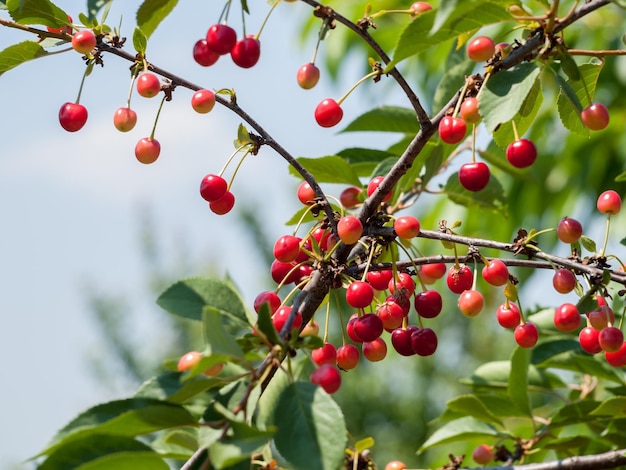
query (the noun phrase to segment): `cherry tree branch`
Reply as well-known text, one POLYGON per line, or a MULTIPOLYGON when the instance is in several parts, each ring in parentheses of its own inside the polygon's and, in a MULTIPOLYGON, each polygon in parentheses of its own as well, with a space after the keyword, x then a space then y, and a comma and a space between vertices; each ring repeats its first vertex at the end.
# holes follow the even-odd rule
MULTIPOLYGON (((538 463, 518 465, 490 466, 488 470, 603 470, 616 468, 626 465, 626 449, 621 449, 598 454, 572 457, 543 463, 538 463)), ((479 470, 476 468, 467 468, 459 470, 479 470)))

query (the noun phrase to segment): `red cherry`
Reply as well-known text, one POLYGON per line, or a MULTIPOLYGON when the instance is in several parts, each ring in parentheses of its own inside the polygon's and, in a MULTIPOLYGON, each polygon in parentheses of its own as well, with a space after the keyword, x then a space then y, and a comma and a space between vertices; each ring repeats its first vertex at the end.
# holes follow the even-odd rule
MULTIPOLYGON (((275 328, 278 333, 280 333, 285 325, 292 310, 291 306, 282 306, 276 310, 272 317, 272 321, 275 328)), ((297 329, 299 330, 302 325, 302 316, 300 312, 297 312, 291 326, 292 326, 292 329, 297 329)))
POLYGON ((148 137, 139 140, 135 147, 135 154, 138 161, 144 164, 150 164, 155 162, 158 158, 160 154, 160 143, 155 139, 148 137))
MULTIPOLYGON (((384 180, 384 176, 376 176, 368 183, 367 192, 368 197, 370 197, 382 182, 384 180)), ((382 202, 386 202, 390 200, 392 196, 393 192, 391 192, 384 196, 382 202)))
POLYGON ((200 193, 203 199, 209 202, 218 200, 225 194, 228 189, 228 184, 225 179, 217 175, 213 174, 207 174, 202 180, 200 186, 200 193))
POLYGON ((616 191, 612 190, 607 190, 600 194, 597 200, 597 208, 600 212, 612 215, 616 215, 620 212, 622 203, 620 195, 616 191))
POLYGON ((360 359, 360 355, 359 351, 357 347, 351 344, 346 344, 336 349, 336 354, 337 358, 336 361, 337 367, 343 370, 350 370, 356 367, 360 359))
POLYGON ((183 355, 179 360, 177 366, 177 371, 182 372, 190 370, 197 365, 202 357, 202 353, 196 351, 192 351, 183 355))
POLYGON ((234 206, 235 202, 235 198, 233 193, 229 191, 226 191, 223 196, 216 200, 209 202, 209 207, 211 211, 219 215, 223 215, 231 211, 234 206))
POLYGON ((364 342, 370 342, 380 337, 384 329, 382 321, 376 314, 366 314, 358 317, 353 326, 355 334, 364 342))
POLYGON ((358 319, 358 314, 354 313, 350 318, 346 326, 346 332, 350 338, 350 339, 356 343, 362 343, 363 341, 357 334, 354 327, 358 319))
POLYGON ((274 260, 271 265, 270 270, 271 276, 274 281, 278 284, 282 283, 287 284, 293 282, 297 279, 297 271, 290 272, 296 265, 292 263, 284 263, 277 260, 274 260))
POLYGON ((388 288, 389 281, 393 278, 393 274, 392 270, 382 270, 380 271, 369 271, 366 276, 368 284, 371 284, 374 289, 379 290, 384 290, 388 288))
POLYGON ((398 279, 393 280, 393 278, 389 281, 388 288, 392 295, 397 291, 405 290, 406 294, 410 296, 414 293, 415 289, 415 282, 412 278, 408 273, 402 272, 398 273, 398 279))
POLYGON ((466 123, 471 124, 475 124, 481 122, 481 117, 479 113, 479 104, 478 99, 474 97, 470 97, 465 99, 461 105, 460 109, 460 113, 461 117, 466 123))
POLYGON ((392 345, 396 351, 400 354, 404 356, 411 356, 416 354, 412 347, 411 340, 411 336, 413 332, 419 329, 416 325, 409 325, 406 329, 398 328, 392 331, 391 335, 391 339, 392 345))
POLYGON ((348 245, 351 245, 355 243, 362 237, 363 227, 360 221, 357 217, 347 215, 343 217, 338 221, 337 226, 337 233, 342 242, 348 245))
POLYGON ((290 235, 283 235, 275 243, 273 249, 273 253, 276 259, 284 263, 290 263, 296 260, 300 252, 300 246, 301 238, 290 235))
POLYGON ((230 53, 237 41, 237 36, 234 29, 224 24, 214 24, 208 30, 206 36, 206 40, 208 47, 218 54, 223 55, 230 53))
POLYGON ((343 116, 343 111, 339 104, 334 99, 328 98, 320 102, 315 109, 314 116, 317 123, 322 127, 329 128, 334 126, 340 122, 343 116))
POLYGON ((458 177, 459 181, 464 188, 470 191, 474 191, 475 192, 480 191, 486 187, 490 178, 490 171, 488 166, 482 162, 465 163, 459 168, 458 177))
POLYGON ((568 293, 574 290, 576 283, 576 278, 574 274, 568 269, 560 268, 554 273, 553 278, 553 286, 557 292, 564 294, 568 293))
POLYGON ((275 313, 281 304, 281 300, 278 295, 274 292, 269 291, 265 291, 258 294, 255 299, 253 303, 253 307, 255 312, 259 313, 262 305, 266 304, 268 307, 271 314, 275 313))
POLYGON ((432 284, 438 279, 442 278, 445 274, 447 270, 445 263, 433 263, 420 266, 419 271, 419 275, 422 280, 425 284, 432 284))
POLYGON ((473 274, 470 268, 464 265, 453 265, 448 272, 447 280, 447 284, 449 288, 453 293, 460 294, 464 291, 470 289, 473 283, 473 274))
MULTIPOLYGON (((412 4, 410 8, 412 17, 418 16, 418 15, 427 11, 432 10, 432 6, 428 3, 419 1, 412 4)), ((384 469, 387 470, 389 469, 384 469)))
POLYGON ((587 313, 587 315, 590 325, 595 329, 599 331, 607 327, 609 323, 614 323, 614 311, 604 304, 596 310, 587 313))
POLYGON ((161 88, 161 84, 157 76, 149 72, 145 72, 140 75, 137 79, 136 87, 139 94, 144 97, 149 98, 154 97, 159 94, 161 88))
POLYGON ((516 327, 520 324, 521 320, 521 315, 519 309, 516 304, 509 302, 507 306, 507 303, 500 305, 496 311, 497 320, 500 325, 505 328, 511 329, 516 327))
POLYGON ((438 343, 436 334, 431 328, 419 328, 411 333, 411 345, 416 354, 423 356, 430 356, 436 351, 438 343))
POLYGON ((492 260, 482 268, 481 274, 485 281, 494 286, 502 286, 506 284, 509 278, 509 273, 508 269, 506 265, 503 261, 498 259, 492 260))
POLYGON ((85 29, 77 32, 72 36, 72 48, 76 51, 82 54, 88 54, 96 47, 97 41, 95 34, 90 30, 85 29))
POLYGON ((581 111, 581 119, 583 123, 588 129, 597 131, 605 128, 608 126, 610 118, 607 108, 602 103, 593 103, 581 111))
POLYGON ((463 292, 460 296, 458 300, 458 304, 459 308, 464 315, 469 317, 473 317, 479 314, 482 310, 484 306, 484 299, 483 295, 479 292, 475 290, 470 289, 463 292))
POLYGON ((347 187, 340 195, 340 201, 343 207, 348 208, 346 209, 351 209, 359 205, 362 202, 358 199, 362 189, 355 187, 347 187))
POLYGON ((403 307, 394 301, 386 301, 378 306, 376 313, 381 320, 383 324, 384 329, 390 331, 395 329, 401 326, 405 316, 403 307))
POLYGON ((215 95, 211 90, 202 89, 195 92, 192 97, 191 102, 192 108, 197 112, 202 114, 206 114, 212 110, 215 104, 215 95))
POLYGON ((476 62, 483 62, 491 58, 495 53, 495 45, 494 41, 490 38, 485 36, 481 36, 474 39, 468 43, 467 47, 467 51, 468 57, 472 60, 476 62))
POLYGON ((70 35, 71 35, 73 30, 71 25, 73 22, 72 16, 68 15, 67 16, 67 23, 69 23, 62 26, 63 27, 56 28, 47 26, 47 31, 50 32, 60 34, 64 33, 70 35))
POLYGON ((88 116, 87 110, 82 104, 68 102, 63 104, 59 111, 59 121, 64 130, 70 132, 75 132, 81 129, 86 123, 88 116))
POLYGON ((216 63, 220 56, 220 55, 211 49, 205 39, 202 39, 197 41, 194 45, 193 52, 193 57, 196 62, 200 65, 206 67, 210 66, 216 63))
POLYGON ((326 343, 321 347, 315 349, 311 351, 311 355, 313 362, 319 366, 325 364, 335 364, 337 357, 337 351, 334 345, 330 343, 326 343))
POLYGON ((605 357, 608 363, 614 367, 622 367, 626 366, 626 342, 624 342, 618 350, 614 352, 605 352, 605 357))
POLYGON ((355 281, 350 284, 346 290, 346 300, 348 304, 354 308, 364 308, 368 306, 372 303, 374 296, 374 289, 368 283, 361 281, 355 281))
POLYGON ((580 222, 571 218, 565 217, 559 221, 556 229, 557 235, 560 241, 570 244, 577 242, 581 238, 583 231, 582 226, 580 222))
POLYGON ((527 322, 517 326, 514 331, 514 338, 518 345, 525 348, 529 348, 534 347, 538 340, 538 330, 535 324, 531 322, 527 322))
POLYGON ((233 62, 240 67, 245 68, 250 68, 257 64, 260 57, 260 41, 253 36, 247 36, 247 37, 237 42, 230 52, 233 62))
POLYGON ((565 303, 556 308, 554 315, 554 324, 557 329, 564 332, 571 332, 577 330, 579 327, 581 322, 581 318, 577 307, 573 304, 569 303, 565 303))
POLYGON ((127 132, 131 130, 135 127, 137 120, 137 116, 136 112, 128 107, 122 107, 117 109, 114 115, 113 119, 114 125, 119 131, 123 132, 127 132))
POLYGON ((435 290, 429 290, 418 293, 415 297, 414 302, 415 309, 420 316, 426 318, 433 318, 439 315, 442 309, 442 298, 439 292, 435 290))
POLYGON ((338 369, 334 366, 330 364, 324 364, 315 370, 311 375, 310 380, 311 382, 320 386, 329 394, 335 393, 341 387, 341 375, 338 369))
POLYGON ((494 459, 494 455, 493 450, 491 446, 485 444, 481 444, 475 448, 472 454, 472 458, 477 464, 481 465, 485 465, 489 463, 494 459))
POLYGON ((405 318, 409 314, 411 305, 409 299, 410 295, 406 289, 400 289, 400 290, 389 296, 384 300, 387 302, 395 302, 398 306, 402 308, 405 318))
POLYGON ((297 196, 301 203, 305 205, 312 205, 314 202, 316 196, 314 191, 312 187, 310 186, 308 182, 304 181, 298 186, 297 192, 297 196))
POLYGON ((616 327, 610 326, 601 330, 599 334, 598 341, 600 346, 604 351, 613 353, 618 351, 621 347, 624 341, 624 336, 621 330, 616 327))
POLYGON ((320 76, 320 71, 318 67, 313 63, 303 64, 298 70, 297 73, 297 81, 300 87, 307 90, 313 88, 318 83, 320 76))
POLYGON ((412 216, 402 216, 397 218, 394 222, 394 229, 397 235, 401 238, 406 239, 410 239, 415 237, 419 234, 420 228, 420 224, 418 219, 412 216))
POLYGON ((387 346, 385 342, 382 338, 378 338, 370 342, 362 342, 362 349, 363 355, 369 362, 377 362, 382 360, 386 357, 387 353, 387 346))
POLYGON ((603 350, 602 349, 599 343, 599 331, 594 328, 590 327, 584 327, 579 334, 579 341, 581 346, 583 350, 590 354, 595 354, 603 350))
POLYGON ((537 157, 537 151, 533 142, 527 139, 520 139, 520 140, 513 142, 507 146, 506 152, 506 156, 511 165, 520 169, 529 167, 534 163, 537 157))
POLYGON ((456 144, 462 141, 465 137, 467 131, 467 127, 465 122, 462 118, 449 116, 446 116, 440 121, 438 129, 439 129, 439 134, 443 142, 450 144, 456 144))

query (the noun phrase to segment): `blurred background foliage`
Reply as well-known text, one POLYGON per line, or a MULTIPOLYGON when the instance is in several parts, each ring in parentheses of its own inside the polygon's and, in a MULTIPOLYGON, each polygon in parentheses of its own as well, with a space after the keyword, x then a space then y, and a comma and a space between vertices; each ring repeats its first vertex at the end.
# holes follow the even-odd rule
MULTIPOLYGON (((626 183, 614 181, 626 168, 626 137, 621 124, 626 121, 626 60, 609 56, 605 61, 597 87, 596 100, 604 103, 611 111, 611 123, 606 130, 584 137, 566 132, 556 112, 557 87, 550 72, 541 74, 543 104, 526 137, 534 141, 540 153, 535 164, 520 174, 509 171, 505 165, 491 165, 492 175, 502 183, 506 200, 505 212, 480 210, 476 205, 460 206, 440 193, 447 180, 470 155, 467 151, 458 153, 428 185, 428 189, 407 212, 418 216, 424 229, 437 229, 440 220, 462 221, 458 234, 510 242, 520 227, 540 229, 554 227, 563 216, 574 216, 582 222, 587 235, 598 239, 604 224, 594 213, 597 194, 609 188, 626 194, 626 183)), ((357 369, 345 374, 344 384, 335 397, 345 413, 348 426, 354 441, 371 435, 376 441, 371 453, 381 468, 387 460, 400 459, 412 467, 443 464, 450 452, 470 454, 477 441, 430 451, 417 457, 415 451, 433 428, 428 426, 444 409, 446 400, 469 390, 458 381, 486 361, 509 358, 514 345, 511 333, 496 325, 494 309, 505 300, 501 291, 478 283, 488 302, 482 314, 470 320, 458 312, 455 298, 440 280, 434 285, 444 294, 444 313, 428 323, 439 335, 439 350, 429 358, 400 357, 391 349, 383 363, 361 363, 357 369)), ((87 296, 90 311, 108 348, 106 357, 91 357, 92 369, 105 386, 117 388, 121 370, 126 384, 139 384, 153 374, 163 360, 200 347, 200 337, 193 324, 173 319, 154 305, 152 314, 162 330, 163 341, 149 351, 132 325, 133 314, 123 293, 116 298, 90 285, 87 296)), ((163 262, 160 236, 152 231, 149 210, 140 219, 138 240, 146 270, 146 296, 153 300, 166 286, 179 278, 200 274, 224 276, 199 260, 190 258, 181 239, 176 261, 163 262)), ((416 89, 430 115, 435 114, 436 89, 451 60, 456 62, 465 51, 449 41, 399 64, 399 69, 416 89)), ((373 53, 352 33, 339 25, 322 44, 317 63, 345 91, 356 67, 367 73, 367 57, 373 53)), ((578 49, 623 49, 624 11, 610 5, 565 31, 565 43, 578 49)), ((269 290, 275 288, 268 274, 273 241, 252 208, 237 208, 238 221, 250 236, 248 248, 258 260, 254 265, 269 290)), ((560 302, 545 286, 550 280, 549 274, 516 269, 512 273, 522 279, 521 294, 527 313, 560 302)), ((387 51, 393 51, 398 29, 409 21, 408 15, 390 14, 376 18, 376 28, 369 31, 387 51)), ((363 16, 367 1, 330 1, 331 6, 353 21, 363 16)), ((494 161, 506 162, 503 149, 494 144, 485 129, 479 128, 478 146, 494 161)), ((483 30, 498 41, 522 40, 513 22, 483 30)), ((371 91, 385 94, 394 105, 402 102, 402 95, 390 80, 384 80, 371 91)), ((302 22, 302 48, 308 47, 321 22, 312 16, 302 22)), ((420 240, 416 242, 423 254, 453 254, 436 241, 420 240)), ((371 2, 373 11, 409 8, 411 2, 388 0, 371 2)), ((540 236, 539 242, 544 251, 561 250, 553 233, 540 236)), ((336 345, 341 343, 340 324, 333 312, 330 323, 330 338, 336 345)), ((547 9, 544 1, 528 1, 523 4, 534 14, 541 15, 547 9)), ((561 1, 561 16, 569 10, 575 2, 561 1)), ((621 227, 615 226, 614 238, 622 239, 621 227)), ((342 304, 344 319, 352 313, 342 304)), ((579 64, 590 61, 588 57, 576 58, 579 64)), ((323 324, 324 312, 318 312, 317 320, 323 324)), ((331 190, 337 193, 342 189, 334 186, 331 190)), ((482 72, 478 64, 473 72, 482 72)))

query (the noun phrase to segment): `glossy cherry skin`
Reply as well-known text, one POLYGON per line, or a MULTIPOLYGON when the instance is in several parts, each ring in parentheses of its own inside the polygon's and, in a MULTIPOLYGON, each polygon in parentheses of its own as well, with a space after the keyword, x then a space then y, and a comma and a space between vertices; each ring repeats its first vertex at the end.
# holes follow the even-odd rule
POLYGON ((418 16, 418 15, 427 11, 432 10, 432 6, 428 3, 419 1, 420 2, 414 2, 411 6, 410 8, 412 17, 418 16))
POLYGON ((363 190, 357 187, 348 187, 341 192, 340 197, 340 201, 343 207, 350 209, 357 207, 361 202, 359 196, 363 190))
POLYGON ((308 63, 303 65, 298 69, 297 76, 297 82, 301 88, 308 90, 314 87, 318 83, 320 76, 320 70, 314 63, 308 63))
POLYGON ((208 113, 214 108, 215 102, 215 94, 210 90, 202 89, 195 92, 192 97, 191 102, 192 107, 197 113, 204 114, 208 113))
POLYGON ((576 283, 576 278, 574 274, 568 269, 560 268, 554 273, 553 278, 553 286, 557 292, 564 294, 568 293, 574 290, 576 283))
POLYGON ((254 300, 253 305, 255 312, 259 313, 262 305, 266 304, 268 307, 271 314, 275 313, 281 304, 281 300, 278 295, 274 292, 269 291, 265 291, 258 294, 254 300))
POLYGON ((75 132, 81 129, 86 123, 88 116, 87 109, 82 105, 78 103, 67 102, 59 109, 59 122, 64 129, 69 132, 75 132))
POLYGON ((460 266, 453 265, 448 272, 448 275, 446 280, 449 288, 453 293, 460 294, 464 291, 472 288, 471 287, 473 282, 473 275, 471 269, 464 265, 458 265, 460 266))
POLYGON ((399 216, 394 222, 394 230, 398 236, 404 239, 410 239, 415 237, 419 234, 420 228, 420 223, 418 219, 412 216, 399 216))
POLYGON ((136 85, 137 91, 141 96, 148 98, 154 97, 159 94, 161 87, 160 81, 157 76, 149 72, 145 72, 140 75, 137 79, 136 85))
POLYGON ((439 292, 435 290, 426 290, 415 295, 414 302, 415 309, 420 316, 426 318, 433 318, 439 315, 442 309, 442 298, 439 292))
POLYGON ((610 326, 601 330, 599 334, 598 341, 600 346, 604 351, 613 353, 618 351, 621 347, 624 341, 624 336, 621 330, 616 327, 610 326))
MULTIPOLYGON (((385 178, 382 176, 375 176, 368 184, 367 189, 367 193, 368 197, 372 195, 385 178)), ((386 202, 390 200, 393 194, 392 190, 391 192, 390 192, 384 196, 382 202, 386 202)))
POLYGON ((378 290, 383 290, 387 289, 389 282, 393 276, 393 270, 382 270, 380 271, 369 271, 366 277, 368 282, 373 287, 378 290))
POLYGON ((197 41, 194 45, 193 52, 193 57, 196 62, 200 65, 206 67, 210 66, 216 63, 220 56, 221 55, 217 53, 209 47, 207 41, 204 39, 202 39, 197 41))
POLYGON ((490 58, 494 55, 496 50, 494 41, 490 38, 485 36, 480 36, 470 41, 467 46, 467 52, 470 59, 476 62, 484 62, 490 58))
POLYGON ((374 289, 368 283, 361 281, 355 281, 350 284, 346 290, 346 300, 348 304, 354 308, 364 308, 368 306, 372 303, 374 296, 374 289))
POLYGON ((467 190, 475 192, 480 191, 486 187, 490 178, 490 171, 488 166, 482 162, 476 162, 472 163, 466 163, 461 166, 458 173, 458 179, 462 186, 467 190))
POLYGON ((398 328, 392 331, 391 335, 391 339, 392 345, 397 352, 401 355, 406 356, 411 356, 416 354, 412 346, 411 340, 411 336, 413 332, 419 329, 416 325, 409 325, 406 329, 398 328))
POLYGON ((340 122, 343 116, 343 111, 340 105, 333 99, 327 98, 320 102, 317 106, 314 113, 315 120, 321 127, 328 128, 335 126, 340 122))
POLYGON ((150 164, 155 162, 158 158, 160 154, 160 143, 155 139, 148 137, 147 138, 143 138, 138 141, 135 147, 135 154, 138 161, 144 164, 150 164))
POLYGON ((580 222, 575 219, 564 217, 559 222, 556 230, 558 239, 564 243, 571 244, 577 242, 581 237, 583 233, 583 228, 580 222))
POLYGON ((321 347, 315 349, 311 351, 311 355, 313 362, 319 366, 325 364, 335 364, 337 357, 337 351, 334 345, 330 343, 326 343, 321 347))
POLYGON ((596 131, 602 130, 608 126, 610 118, 607 108, 602 103, 593 103, 581 111, 581 119, 583 123, 588 129, 596 131))
POLYGON ((250 68, 257 64, 260 57, 260 41, 253 36, 252 37, 248 36, 235 44, 231 51, 231 57, 234 63, 240 67, 245 68, 250 68))
POLYGON ((460 110, 460 114, 462 118, 466 123, 471 124, 476 124, 481 121, 481 117, 479 113, 479 106, 478 99, 474 97, 470 97, 465 99, 461 105, 460 110))
POLYGON ((354 330, 357 336, 364 342, 370 342, 380 337, 384 329, 382 321, 376 314, 365 314, 358 318, 354 324, 354 330))
POLYGON ((475 290, 470 289, 463 292, 460 296, 458 300, 458 304, 459 308, 464 315, 469 317, 473 317, 477 315, 482 311, 484 304, 484 299, 483 295, 479 292, 475 290))
POLYGON ((620 212, 622 203, 620 195, 616 191, 612 190, 607 190, 600 194, 597 200, 597 208, 600 212, 612 215, 616 215, 620 212))
POLYGON ((212 212, 219 215, 223 215, 231 211, 234 206, 235 202, 235 198, 233 193, 229 191, 226 191, 223 196, 216 200, 209 202, 209 207, 212 212))
POLYGON ((91 52, 96 46, 97 42, 95 34, 90 30, 85 29, 77 32, 72 36, 72 48, 76 51, 82 54, 87 54, 91 52))
POLYGON ((456 144, 460 142, 465 138, 467 131, 467 127, 465 122, 462 118, 449 116, 446 116, 440 121, 438 129, 439 129, 439 134, 443 142, 450 144, 456 144))
POLYGON ((208 30, 206 36, 207 45, 215 52, 220 55, 224 55, 230 53, 237 41, 237 36, 234 29, 224 24, 214 24, 208 30))
POLYGON ((599 331, 591 327, 584 327, 579 334, 579 341, 581 346, 584 351, 590 354, 595 354, 603 350, 602 349, 599 343, 599 331))
POLYGON ((113 119, 114 125, 119 131, 124 132, 128 132, 134 128, 136 124, 137 120, 137 115, 135 111, 127 107, 122 107, 117 109, 114 115, 113 119))
POLYGON ((341 375, 339 371, 335 366, 328 364, 324 364, 315 370, 311 375, 310 380, 311 382, 320 386, 329 394, 335 393, 341 387, 341 375))
POLYGON ((576 330, 579 328, 581 321, 581 317, 577 308, 574 304, 569 303, 565 303, 555 309, 554 318, 554 324, 557 329, 564 332, 571 332, 576 330))
POLYGON ((348 245, 351 245, 355 243, 361 238, 363 230, 363 226, 359 219, 353 216, 348 215, 341 217, 337 224, 337 233, 342 242, 348 245))
POLYGON ((485 281, 494 286, 502 286, 506 284, 509 278, 509 273, 508 268, 505 263, 501 260, 497 259, 493 259, 487 264, 482 268, 481 274, 485 281))
POLYGON ((202 180, 200 186, 200 193, 202 198, 209 202, 217 200, 221 198, 226 192, 228 188, 228 184, 225 179, 220 176, 213 174, 207 174, 202 180))
POLYGON ((493 448, 490 446, 485 444, 481 444, 475 448, 472 454, 472 458, 477 464, 481 465, 485 465, 491 462, 494 458, 493 448))
POLYGON ((526 322, 517 326, 514 331, 514 338, 518 345, 525 348, 529 348, 534 347, 538 340, 538 330, 535 324, 530 322, 526 322))
POLYGON ((626 342, 623 342, 621 346, 617 351, 611 352, 605 352, 605 357, 608 363, 614 367, 622 367, 626 366, 626 342))
POLYGON ((429 356, 435 353, 438 344, 438 340, 435 332, 429 328, 419 328, 411 333, 411 345, 416 354, 422 356, 429 356))
POLYGON ((521 139, 510 144, 509 144, 506 150, 506 157, 512 166, 522 169, 531 166, 535 161, 537 157, 537 151, 533 142, 527 139, 521 139))
POLYGON ((496 312, 496 317, 498 322, 501 326, 505 328, 512 329, 516 327, 520 324, 521 320, 521 315, 518 307, 513 303, 508 302, 508 306, 506 303, 499 306, 496 312))
POLYGON ((337 358, 336 361, 337 367, 343 370, 350 370, 356 367, 360 359, 360 355, 359 351, 357 347, 351 344, 346 344, 336 349, 336 354, 337 358))

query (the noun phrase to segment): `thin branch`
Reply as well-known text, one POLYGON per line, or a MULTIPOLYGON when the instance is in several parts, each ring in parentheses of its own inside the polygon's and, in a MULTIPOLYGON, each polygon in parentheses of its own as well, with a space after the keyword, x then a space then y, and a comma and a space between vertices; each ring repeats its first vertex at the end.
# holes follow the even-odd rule
MULTIPOLYGON (((522 465, 489 466, 489 470, 602 470, 611 469, 626 465, 626 449, 621 449, 598 454, 572 457, 543 463, 526 464, 522 465)), ((479 470, 476 468, 467 468, 462 470, 479 470)), ((479 468, 484 470, 484 467, 479 468)))
POLYGON ((591 56, 601 58, 607 56, 619 56, 626 55, 626 50, 622 49, 618 50, 592 50, 572 49, 568 49, 568 52, 572 55, 591 56))

